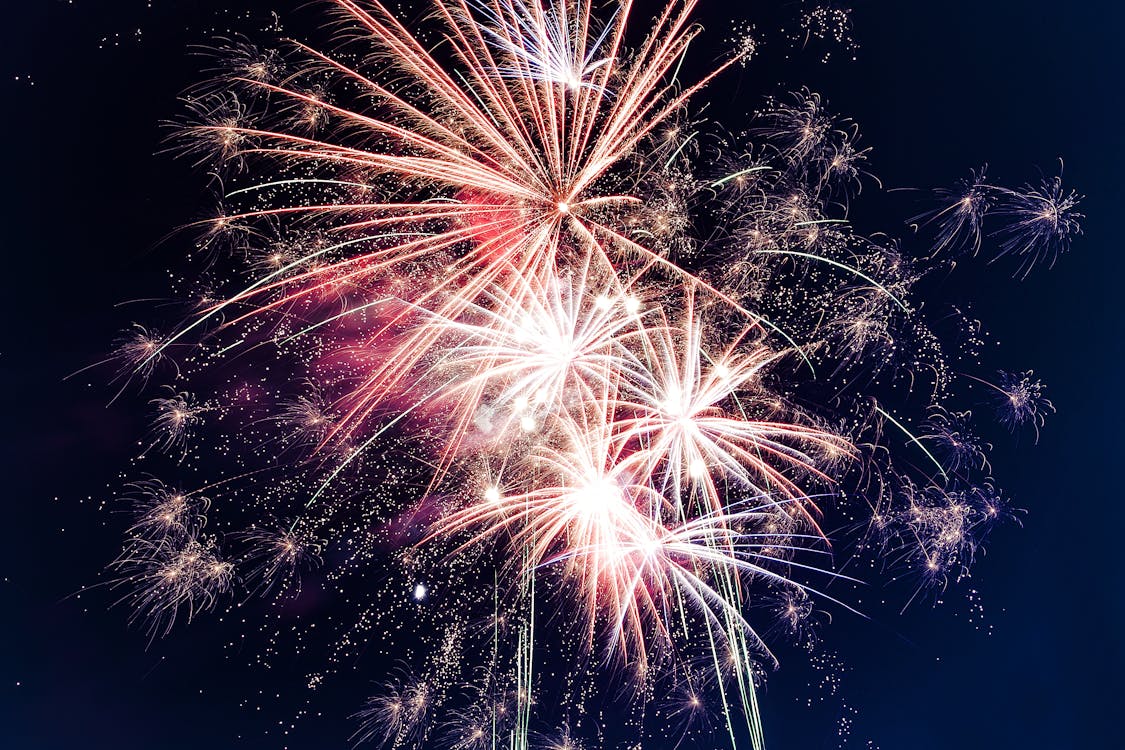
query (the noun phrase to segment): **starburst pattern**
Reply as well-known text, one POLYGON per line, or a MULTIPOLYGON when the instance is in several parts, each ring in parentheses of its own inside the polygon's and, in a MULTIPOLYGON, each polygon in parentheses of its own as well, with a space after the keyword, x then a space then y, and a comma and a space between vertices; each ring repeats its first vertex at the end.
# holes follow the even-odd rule
MULTIPOLYGON (((1009 218, 997 254, 1019 257, 1021 274, 1064 251, 1078 230, 1077 197, 1053 181, 1017 192, 991 187, 977 172, 914 222, 936 229, 934 246, 915 254, 885 236, 865 237, 850 228, 848 208, 870 177, 858 126, 809 90, 768 101, 744 136, 709 130, 692 108, 706 84, 758 48, 747 42, 698 82, 682 81, 681 64, 700 28, 690 22, 695 1, 669 2, 651 20, 627 2, 604 8, 590 0, 435 0, 428 28, 414 29, 376 1, 333 0, 338 22, 355 36, 335 54, 296 42, 288 53, 260 50, 242 38, 225 39, 217 79, 188 93, 191 122, 178 141, 191 162, 222 176, 223 201, 214 215, 196 224, 213 283, 194 295, 191 314, 168 336, 138 327, 122 340, 116 358, 143 382, 162 370, 178 381, 150 402, 156 418, 149 446, 190 467, 236 465, 201 491, 177 492, 152 479, 132 485, 135 519, 111 578, 153 636, 245 594, 301 602, 313 570, 318 590, 348 593, 353 622, 331 621, 330 672, 369 638, 403 629, 402 612, 427 617, 423 648, 357 712, 354 740, 393 747, 589 747, 583 707, 596 700, 628 705, 641 735, 665 733, 644 723, 658 686, 671 686, 655 714, 688 735, 718 730, 764 745, 756 698, 774 635, 815 650, 827 607, 850 608, 824 592, 826 583, 852 581, 835 558, 844 547, 928 591, 965 577, 989 529, 1008 516, 989 476, 988 445, 974 432, 937 319, 928 317, 923 281, 952 254, 977 254, 986 214, 1009 218), (542 679, 544 657, 570 665, 556 687, 542 679), (225 495, 222 533, 207 528, 219 505, 201 497, 225 495)), ((1051 405, 1030 373, 986 384, 1007 399, 998 409, 1004 424, 1041 426, 1051 405)), ((834 37, 852 51, 849 14, 823 7, 804 15, 802 44, 834 37)))

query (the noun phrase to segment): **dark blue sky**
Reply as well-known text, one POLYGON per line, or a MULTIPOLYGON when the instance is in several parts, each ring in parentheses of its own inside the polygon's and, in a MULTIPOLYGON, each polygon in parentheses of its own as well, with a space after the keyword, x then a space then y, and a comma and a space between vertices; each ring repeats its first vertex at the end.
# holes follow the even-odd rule
MULTIPOLYGON (((986 161, 1001 182, 1017 184, 1065 159, 1065 181, 1085 194, 1086 234, 1056 266, 1017 284, 1002 264, 953 275, 946 290, 953 300, 969 301, 1002 345, 988 355, 998 367, 1037 370, 1058 409, 1037 446, 996 435, 995 473, 1025 515, 1023 528, 1000 528, 968 587, 980 590, 991 636, 968 621, 964 604, 913 607, 902 618, 837 618, 822 635, 850 666, 842 691, 855 709, 853 736, 887 750, 1125 748, 1125 615, 1120 538, 1125 516, 1120 488, 1123 410, 1122 224, 1125 174, 1122 47, 1125 7, 1110 2, 1015 0, 922 2, 868 1, 855 8, 858 62, 750 69, 721 81, 711 96, 729 125, 758 103, 758 93, 809 84, 863 126, 874 170, 889 188, 946 185, 986 161)), ((198 61, 185 57, 185 44, 204 40, 222 4, 234 18, 243 2, 114 0, 112 10, 90 0, 43 0, 6 9, 0 71, 4 116, 4 283, 0 365, 6 434, 0 569, 0 746, 17 748, 279 748, 284 741, 262 733, 289 717, 296 702, 269 697, 292 686, 293 679, 248 669, 220 623, 199 623, 146 650, 144 635, 130 631, 105 590, 70 599, 115 553, 122 519, 97 508, 110 495, 144 425, 136 407, 104 407, 109 394, 98 375, 63 381, 63 376, 100 357, 117 330, 145 312, 114 305, 164 289, 163 270, 183 247, 154 245, 169 229, 193 217, 205 200, 199 179, 158 151, 162 121, 177 114, 176 94, 197 77, 198 61)), ((764 707, 769 748, 784 750, 836 747, 837 701, 804 709, 815 672, 798 664, 771 677, 764 707)), ((344 748, 352 704, 325 695, 323 720, 306 723, 288 745, 301 750, 344 748)), ((717 44, 741 3, 703 0, 703 19, 717 44)), ((893 200, 878 200, 860 219, 894 232, 902 226, 893 200)), ((377 673, 343 679, 338 695, 363 694, 377 673)))

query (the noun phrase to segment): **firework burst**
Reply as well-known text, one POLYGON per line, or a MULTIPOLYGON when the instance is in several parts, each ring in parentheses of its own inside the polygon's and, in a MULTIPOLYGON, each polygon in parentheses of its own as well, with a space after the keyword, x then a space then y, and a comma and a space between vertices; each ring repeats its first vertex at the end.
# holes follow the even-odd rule
MULTIPOLYGON (((967 571, 988 529, 1005 516, 988 474, 987 445, 974 434, 935 322, 924 317, 918 284, 950 254, 977 254, 986 214, 1007 218, 998 254, 1018 257, 1020 274, 1066 250, 1078 228, 1077 197, 1055 180, 1017 192, 986 185, 983 170, 953 190, 935 192, 942 206, 914 220, 937 231, 935 246, 912 257, 890 239, 858 236, 849 226, 846 207, 869 177, 858 127, 809 90, 768 102, 744 137, 710 132, 693 118, 692 101, 738 54, 692 84, 679 79, 682 61, 700 29, 689 20, 695 1, 670 2, 650 20, 624 1, 604 11, 590 0, 434 0, 429 27, 416 32, 375 0, 332 0, 337 20, 366 50, 360 59, 293 42, 289 52, 261 51, 241 38, 226 40, 220 78, 188 96, 194 123, 179 138, 188 158, 224 176, 223 208, 198 226, 211 269, 238 269, 196 298, 193 313, 168 336, 138 327, 121 341, 116 359, 145 382, 163 369, 201 382, 189 392, 176 383, 150 402, 156 414, 150 445, 189 463, 209 459, 188 452, 197 434, 238 433, 240 471, 208 488, 252 495, 223 535, 204 532, 212 504, 149 479, 133 486, 136 518, 112 579, 154 636, 221 604, 237 587, 261 596, 298 598, 310 570, 338 592, 358 580, 366 598, 332 652, 336 663, 394 610, 446 597, 423 656, 358 711, 355 742, 460 748, 586 747, 585 728, 566 708, 604 697, 642 713, 658 684, 673 684, 676 705, 661 711, 687 734, 715 728, 762 747, 756 691, 771 656, 753 610, 770 612, 764 632, 790 636, 812 650, 824 582, 842 579, 826 517, 842 505, 864 530, 845 543, 927 586, 943 587, 967 571), (547 690, 537 671, 545 653, 580 664, 562 681, 561 712, 536 717, 547 690), (371 583, 389 568, 405 595, 394 605, 371 583)), ((993 384, 1004 424, 1041 426, 1051 404, 1028 373, 993 384)), ((820 13, 804 21, 803 43, 850 31, 850 18, 820 13)), ((230 461, 229 442, 209 460, 230 461)))

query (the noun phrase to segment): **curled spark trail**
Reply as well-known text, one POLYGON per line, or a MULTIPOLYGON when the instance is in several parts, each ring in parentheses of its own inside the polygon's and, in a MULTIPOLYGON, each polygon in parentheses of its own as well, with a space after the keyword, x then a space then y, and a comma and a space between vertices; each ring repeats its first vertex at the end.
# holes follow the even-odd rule
MULTIPOLYGON (((214 79, 189 91, 181 151, 225 190, 213 218, 197 222, 199 259, 208 266, 185 319, 166 336, 138 326, 121 338, 113 358, 126 381, 171 380, 149 401, 155 420, 143 457, 189 475, 217 476, 201 490, 182 492, 149 477, 129 486, 134 521, 107 576, 153 638, 212 609, 247 607, 254 596, 282 603, 267 620, 309 622, 329 599, 350 611, 301 629, 300 655, 329 654, 308 672, 309 689, 357 661, 369 642, 415 631, 391 650, 405 662, 356 713, 353 741, 395 748, 592 748, 626 732, 633 747, 678 730, 682 742, 764 745, 757 691, 776 660, 767 641, 787 637, 814 653, 835 611, 848 611, 853 558, 912 582, 909 600, 964 578, 991 528, 1009 517, 961 385, 984 384, 1004 426, 1040 429, 1052 407, 1031 371, 990 381, 951 370, 966 361, 948 341, 933 278, 997 237, 996 255, 1017 258, 1019 276, 1065 252, 1079 231, 1078 196, 1053 179, 1015 191, 991 185, 983 169, 935 197, 938 206, 911 220, 935 239, 923 249, 854 230, 847 212, 871 177, 858 126, 809 89, 767 100, 743 135, 731 136, 700 116, 702 91, 730 66, 754 64, 762 37, 743 26, 731 55, 698 81, 683 80, 684 61, 701 28, 691 22, 694 0, 672 0, 650 19, 629 3, 558 0, 434 0, 428 22, 415 30, 376 0, 331 0, 345 42, 334 52, 296 42, 263 51, 241 36, 220 40, 214 79), (590 724, 599 704, 627 718, 610 731, 590 724)), ((834 41, 854 52, 848 12, 810 5, 789 40, 797 47, 834 41)), ((265 662, 282 652, 283 633, 271 631, 265 662)))

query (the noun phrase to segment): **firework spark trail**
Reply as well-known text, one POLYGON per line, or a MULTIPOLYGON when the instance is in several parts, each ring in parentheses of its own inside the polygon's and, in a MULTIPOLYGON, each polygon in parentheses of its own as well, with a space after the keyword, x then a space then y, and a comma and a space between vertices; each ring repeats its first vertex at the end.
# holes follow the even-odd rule
MULTIPOLYGON (((195 316, 164 338, 139 327, 121 343, 119 358, 146 381, 180 351, 198 351, 192 368, 256 359, 267 346, 302 370, 309 391, 254 413, 251 424, 268 434, 252 451, 308 449, 312 462, 269 456, 269 463, 296 473, 259 503, 268 517, 231 538, 243 551, 225 556, 219 534, 205 534, 209 502, 153 481, 134 485, 136 521, 111 574, 154 637, 216 605, 238 582, 260 596, 298 596, 301 575, 347 547, 336 582, 386 564, 377 549, 394 548, 411 571, 428 555, 446 567, 486 565, 492 593, 483 606, 464 591, 464 609, 489 608, 491 654, 480 705, 466 708, 452 695, 465 622, 453 620, 425 669, 400 675, 360 711, 356 740, 420 747, 437 735, 452 747, 528 748, 543 644, 569 636, 536 611, 549 601, 575 625, 575 661, 602 660, 608 673, 627 671, 638 695, 652 690, 659 669, 688 680, 694 714, 702 685, 711 685, 728 740, 763 747, 755 665, 775 660, 745 611, 759 587, 776 592, 785 630, 802 634, 822 592, 805 579, 842 580, 818 502, 860 497, 872 512, 857 548, 874 550, 880 562, 914 567, 924 586, 943 586, 966 571, 986 531, 1003 515, 983 444, 971 431, 967 412, 946 407, 951 382, 942 343, 923 317, 914 284, 932 268, 903 256, 893 242, 857 237, 846 218, 847 204, 867 178, 858 127, 807 89, 760 111, 752 142, 718 140, 717 175, 696 176, 705 131, 686 116, 688 104, 735 56, 692 84, 679 81, 680 65, 700 29, 689 21, 696 0, 667 3, 640 37, 631 1, 601 12, 591 0, 435 0, 431 9, 439 44, 415 33, 378 1, 331 0, 340 22, 375 53, 361 65, 294 41, 295 73, 283 56, 228 39, 230 97, 208 87, 190 106, 203 122, 188 130, 185 151, 202 165, 208 150, 240 175, 204 239, 279 237, 247 260, 250 277, 223 294, 206 292, 195 316), (881 396, 900 379, 912 385, 926 372, 934 393, 920 435, 881 396), (393 474, 411 474, 418 496, 406 499, 393 474), (454 717, 445 729, 430 726, 445 709, 454 717)), ((998 252, 1020 258, 1019 275, 1066 250, 1081 218, 1058 179, 1015 192, 991 186, 982 170, 952 190, 934 191, 942 207, 914 218, 938 235, 927 259, 980 250, 985 215, 1007 216, 998 252)), ((270 402, 248 379, 222 409, 175 386, 158 399, 151 446, 183 455, 195 434, 270 402)), ((1029 374, 1000 378, 998 415, 1007 426, 1041 426, 1051 404, 1029 374)), ((342 641, 353 642, 376 620, 377 597, 342 641)), ((572 689, 579 704, 599 689, 589 684, 572 689)), ((430 588, 419 581, 412 598, 422 603, 430 588)), ((560 743, 574 742, 565 718, 560 743)))

